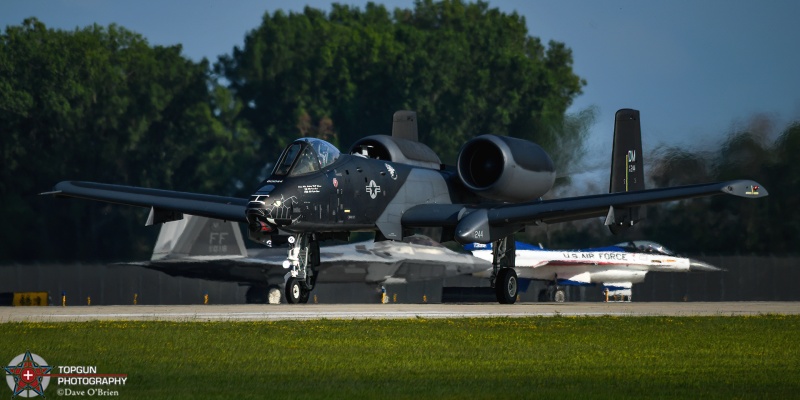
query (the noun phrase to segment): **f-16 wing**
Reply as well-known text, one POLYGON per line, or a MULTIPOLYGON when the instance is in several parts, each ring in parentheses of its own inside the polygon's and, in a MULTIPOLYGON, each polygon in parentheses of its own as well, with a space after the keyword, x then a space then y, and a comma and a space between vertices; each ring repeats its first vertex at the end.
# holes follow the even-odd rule
POLYGON ((520 204, 508 204, 485 207, 456 204, 424 204, 411 207, 402 215, 402 225, 412 227, 423 227, 438 226, 455 228, 455 240, 463 244, 472 242, 489 243, 509 235, 521 229, 526 225, 561 222, 596 217, 606 216, 606 225, 612 225, 615 212, 642 205, 723 194, 753 198, 764 197, 768 195, 767 191, 754 181, 744 180, 732 181, 664 188, 538 201, 520 204))
POLYGON ((183 213, 193 215, 239 222, 247 222, 245 214, 248 199, 174 191, 89 182, 69 181, 64 181, 55 185, 53 191, 41 194, 62 197, 73 197, 126 205, 152 208, 147 224, 150 225, 180 219, 183 213))

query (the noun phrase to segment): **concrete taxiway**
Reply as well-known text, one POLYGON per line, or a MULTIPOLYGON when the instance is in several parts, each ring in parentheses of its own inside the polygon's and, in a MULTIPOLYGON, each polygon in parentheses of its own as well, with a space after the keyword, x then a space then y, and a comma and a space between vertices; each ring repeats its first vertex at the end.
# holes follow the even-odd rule
POLYGON ((489 304, 383 304, 295 305, 200 305, 178 306, 100 306, 0 307, 0 322, 57 322, 103 320, 203 321, 347 319, 458 318, 515 317, 590 316, 727 316, 773 314, 800 314, 800 302, 710 302, 664 303, 526 303, 511 305, 489 304))

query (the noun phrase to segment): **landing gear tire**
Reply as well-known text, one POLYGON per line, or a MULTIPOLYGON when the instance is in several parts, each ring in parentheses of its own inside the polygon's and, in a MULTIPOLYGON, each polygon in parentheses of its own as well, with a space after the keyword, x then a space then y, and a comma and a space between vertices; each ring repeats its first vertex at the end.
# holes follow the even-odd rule
MULTIPOLYGON (((301 282, 297 279, 293 278, 289 278, 286 283, 285 294, 287 303, 292 304, 302 303, 303 290, 301 284, 301 282)), ((308 295, 306 293, 306 303, 308 299, 308 295)))
POLYGON ((557 289, 554 293, 553 297, 553 301, 557 303, 564 303, 566 299, 566 294, 564 290, 562 289, 557 289))
POLYGON ((279 286, 270 286, 268 292, 268 304, 280 304, 281 302, 281 290, 279 286))
POLYGON ((512 268, 503 268, 498 271, 495 283, 495 288, 497 300, 501 304, 514 304, 516 300, 518 288, 517 276, 515 270, 512 268))
POLYGON ((300 304, 304 304, 308 303, 310 296, 310 291, 302 288, 301 286, 301 293, 299 301, 300 304))

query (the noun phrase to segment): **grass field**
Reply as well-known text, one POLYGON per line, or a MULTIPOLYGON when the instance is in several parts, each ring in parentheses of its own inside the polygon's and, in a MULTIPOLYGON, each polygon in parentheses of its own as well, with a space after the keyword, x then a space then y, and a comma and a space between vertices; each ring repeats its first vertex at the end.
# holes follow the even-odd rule
MULTIPOLYGON (((429 320, 384 320, 245 322, 98 322, 76 323, 0 323, 0 362, 5 363, 26 350, 41 356, 52 365, 98 366, 98 373, 123 373, 129 376, 125 387, 109 387, 125 398, 373 398, 450 398, 454 399, 559 397, 564 398, 701 398, 800 398, 800 316, 761 316, 753 317, 563 317, 429 320)), ((56 399, 58 385, 53 380, 45 395, 56 399)), ((0 396, 10 396, 10 390, 0 388, 0 396)))

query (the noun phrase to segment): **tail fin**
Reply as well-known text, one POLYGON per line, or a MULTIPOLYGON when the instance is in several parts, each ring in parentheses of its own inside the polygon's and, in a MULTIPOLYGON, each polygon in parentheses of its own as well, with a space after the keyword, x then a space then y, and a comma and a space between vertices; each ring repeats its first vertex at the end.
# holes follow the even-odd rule
MULTIPOLYGON (((613 193, 644 190, 645 188, 640 122, 639 111, 631 109, 620 109, 615 115, 614 139, 613 144, 609 193, 613 193)), ((634 224, 645 217, 645 210, 639 207, 621 208, 610 207, 605 223, 614 234, 634 224)))
POLYGON ((161 229, 150 260, 186 258, 197 256, 246 256, 247 253, 240 230, 236 222, 219 220, 196 216, 186 215, 185 219, 164 223, 161 229))

